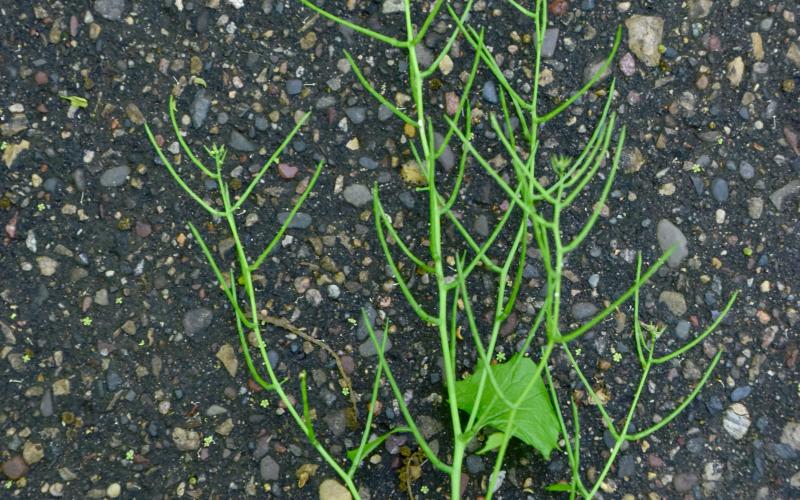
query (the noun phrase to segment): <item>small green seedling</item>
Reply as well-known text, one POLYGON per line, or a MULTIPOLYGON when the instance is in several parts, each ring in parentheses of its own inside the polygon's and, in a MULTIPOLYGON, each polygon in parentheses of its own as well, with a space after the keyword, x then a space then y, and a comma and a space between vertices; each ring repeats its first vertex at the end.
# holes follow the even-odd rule
POLYGON ((68 101, 72 107, 79 108, 84 108, 88 107, 88 102, 85 98, 77 96, 58 96, 61 98, 68 101))

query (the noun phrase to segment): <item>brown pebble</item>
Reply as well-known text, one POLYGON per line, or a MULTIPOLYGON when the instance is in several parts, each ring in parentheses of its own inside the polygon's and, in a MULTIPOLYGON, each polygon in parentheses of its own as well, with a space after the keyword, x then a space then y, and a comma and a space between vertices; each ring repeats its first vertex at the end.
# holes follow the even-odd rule
POLYGON ((148 237, 152 233, 152 229, 151 225, 145 222, 137 221, 135 227, 135 231, 138 236, 142 238, 148 237))
POLYGON ((29 469, 28 466, 20 455, 15 455, 2 464, 2 472, 9 480, 16 480, 26 475, 29 469))
POLYGON ((44 85, 48 83, 49 79, 47 73, 43 71, 37 71, 34 76, 34 80, 37 85, 44 85))
POLYGON ((278 172, 281 177, 285 179, 293 179, 298 172, 298 167, 285 163, 279 163, 278 168, 278 172))

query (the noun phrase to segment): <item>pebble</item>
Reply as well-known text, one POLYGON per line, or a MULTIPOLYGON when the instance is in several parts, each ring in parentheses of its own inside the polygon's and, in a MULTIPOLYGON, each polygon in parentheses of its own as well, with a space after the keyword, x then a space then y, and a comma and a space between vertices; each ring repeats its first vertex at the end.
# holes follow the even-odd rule
POLYGON ((213 311, 206 308, 198 308, 188 311, 184 316, 183 321, 184 331, 187 336, 192 336, 204 330, 210 326, 213 318, 213 311))
POLYGON ((689 473, 679 473, 674 476, 672 484, 675 490, 680 493, 687 493, 691 491, 694 486, 698 483, 698 478, 695 474, 689 473))
POLYGON ((188 430, 178 427, 174 427, 172 434, 172 438, 179 451, 191 451, 199 449, 200 445, 200 434, 197 432, 192 430, 188 430))
POLYGON ((284 163, 279 163, 277 168, 280 176, 284 179, 293 179, 299 171, 298 167, 290 164, 284 163))
POLYGON ((711 192, 714 199, 719 202, 724 202, 728 200, 729 194, 729 188, 728 183, 725 179, 719 178, 714 178, 711 183, 711 192))
POLYGON ((760 219, 762 214, 763 210, 764 203, 762 198, 758 197, 748 199, 748 214, 751 219, 756 220, 760 219))
POLYGON ((552 58, 554 54, 556 49, 559 36, 559 28, 546 28, 544 39, 542 45, 541 56, 544 58, 552 58))
POLYGON ((619 478, 632 477, 636 471, 636 466, 634 456, 629 454, 627 454, 620 457, 618 464, 618 468, 617 475, 619 478))
MULTIPOLYGON (((288 228, 293 229, 305 229, 309 227, 312 222, 312 218, 309 214, 302 212, 296 212, 296 213, 292 220, 288 226, 288 228)), ((290 214, 289 212, 284 212, 279 214, 277 218, 278 222, 282 224, 287 220, 290 214)))
POLYGON ((800 180, 794 180, 775 191, 769 196, 770 200, 779 211, 782 210, 784 203, 786 199, 794 196, 800 192, 800 180))
POLYGON ((5 461, 0 469, 6 477, 11 480, 16 480, 27 475, 29 468, 28 463, 27 465, 21 455, 15 455, 5 461))
POLYGON ((120 21, 125 8, 125 0, 95 0, 94 5, 94 10, 102 17, 111 21, 120 21))
POLYGON ((466 463, 469 473, 475 475, 479 474, 484 471, 485 467, 483 458, 477 455, 469 455, 466 459, 466 463))
POLYGON ((328 478, 321 482, 319 489, 319 500, 351 500, 352 496, 348 489, 335 480, 328 478))
POLYGON ((261 477, 263 481, 277 481, 280 477, 280 467, 276 460, 269 455, 265 455, 259 462, 259 469, 261 477))
POLYGON ((106 491, 106 495, 110 498, 118 498, 121 494, 121 485, 118 483, 113 483, 107 487, 106 491))
POLYGON ((742 386, 734 389, 731 394, 731 399, 734 403, 742 400, 749 396, 752 391, 752 386, 742 386))
POLYGON ((745 161, 742 161, 739 166, 739 174, 743 180, 748 180, 752 179, 755 175, 755 170, 753 166, 749 163, 745 161))
POLYGON ((219 349, 216 354, 216 357, 222 364, 231 377, 235 377, 238 369, 238 357, 235 351, 231 345, 225 342, 219 349))
POLYGON ((659 302, 664 303, 669 311, 676 316, 682 316, 686 313, 687 309, 685 298, 681 293, 674 291, 663 291, 659 297, 659 302))
POLYGON ((635 73, 636 67, 635 59, 630 52, 626 52, 620 60, 619 65, 621 71, 627 76, 631 76, 635 73))
POLYGON ((141 111, 135 103, 129 103, 126 107, 126 114, 130 121, 139 126, 143 125, 145 121, 143 113, 141 111))
POLYGON ((43 417, 49 417, 54 414, 54 410, 52 393, 49 389, 44 391, 40 405, 40 412, 43 417))
POLYGON ((345 201, 356 207, 361 207, 372 201, 372 193, 367 186, 360 184, 353 184, 348 186, 344 189, 343 194, 345 201))
POLYGON ((109 371, 106 375, 106 385, 109 391, 115 391, 123 385, 123 380, 119 373, 113 371, 109 371))
POLYGON ((572 315, 576 320, 580 321, 592 317, 598 310, 597 306, 591 303, 585 302, 578 302, 572 306, 571 311, 572 315))
POLYGON ((733 403, 725 412, 723 418, 723 426, 727 433, 737 440, 742 439, 746 434, 751 424, 751 420, 747 409, 742 403, 733 403))
MULTIPOLYGON (((359 354, 363 357, 372 357, 377 355, 377 350, 370 337, 360 344, 358 348, 359 354)), ((384 335, 383 330, 379 329, 374 332, 379 346, 382 342, 383 336, 384 335)), ((388 352, 392 346, 391 338, 387 338, 384 347, 384 353, 388 352)))
POLYGON ((100 179, 100 184, 105 187, 118 187, 124 184, 130 172, 130 168, 125 165, 110 168, 103 172, 100 179))
POLYGON ((54 259, 50 257, 44 256, 36 257, 37 265, 42 276, 52 276, 56 271, 58 267, 58 262, 54 259))
POLYGON ((685 320, 680 320, 675 327, 675 333, 678 338, 682 340, 686 340, 688 338, 691 326, 689 322, 685 320))
POLYGON ((22 454, 23 458, 28 465, 33 465, 41 461, 44 457, 44 449, 41 443, 34 443, 30 441, 26 441, 24 445, 22 454))
MULTIPOLYGON (((328 411, 323 419, 325 422, 331 434, 338 437, 343 435, 346 429, 347 423, 347 416, 343 410, 335 410, 333 411, 328 411)), ((329 407, 337 399, 336 395, 329 391, 326 392, 330 395, 331 401, 326 401, 329 407)))
POLYGON ((292 95, 297 95, 302 91, 303 87, 303 82, 298 79, 291 79, 286 81, 286 90, 287 94, 292 95))
POLYGON ((498 96, 495 84, 493 80, 487 80, 484 84, 482 90, 482 96, 484 100, 492 104, 498 104, 498 96))
POLYGON ((235 130, 232 130, 230 136, 228 144, 231 148, 235 149, 242 152, 253 152, 257 150, 257 146, 239 132, 235 130))
POLYGON ((211 104, 211 99, 206 96, 205 89, 200 89, 195 95, 189 107, 189 111, 192 122, 195 129, 198 129, 202 127, 207 117, 211 104))
POLYGON ((479 214, 475 219, 474 225, 473 227, 475 231, 479 236, 486 237, 489 235, 490 230, 487 216, 483 214, 479 214))
POLYGON ((639 59, 649 66, 654 67, 658 65, 660 61, 661 53, 659 50, 663 35, 664 19, 656 16, 651 16, 633 15, 624 22, 628 30, 628 44, 629 48, 634 54, 639 59))
POLYGON ((800 422, 788 422, 784 427, 782 433, 781 439, 781 443, 785 444, 797 451, 800 451, 800 422))
POLYGON ((352 123, 357 125, 363 123, 366 117, 366 109, 361 106, 356 106, 352 107, 345 108, 345 113, 352 123))
POLYGON ((664 252, 674 245, 676 246, 675 250, 670 256, 668 260, 669 267, 677 267, 688 255, 687 240, 679 228, 667 219, 661 219, 657 226, 657 237, 662 252, 664 252))

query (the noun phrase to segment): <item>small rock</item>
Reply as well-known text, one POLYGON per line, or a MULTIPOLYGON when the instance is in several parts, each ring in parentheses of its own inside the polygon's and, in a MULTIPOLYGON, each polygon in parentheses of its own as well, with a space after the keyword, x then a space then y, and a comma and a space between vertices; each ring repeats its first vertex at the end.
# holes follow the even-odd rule
POLYGON ((299 171, 298 167, 285 163, 278 163, 278 172, 280 176, 284 179, 293 179, 299 171))
POLYGON ((179 451, 192 451, 200 448, 200 436, 198 432, 191 430, 187 430, 179 427, 173 428, 172 438, 179 451))
POLYGON ((559 28, 550 28, 546 29, 541 51, 541 56, 548 59, 553 57, 556 49, 559 36, 559 28))
POLYGON ((723 463, 716 461, 707 462, 704 466, 704 470, 703 479, 706 481, 719 481, 722 477, 723 472, 725 467, 723 463))
POLYGON ((94 10, 102 17, 111 21, 117 21, 121 20, 125 7, 125 0, 95 0, 94 5, 94 10))
MULTIPOLYGON (((296 212, 295 216, 292 219, 288 226, 289 229, 305 229, 309 227, 312 222, 312 218, 309 214, 302 212, 296 212)), ((278 222, 282 225, 288 218, 291 212, 284 212, 279 214, 277 218, 278 222)))
POLYGON ((303 82, 298 79, 291 79, 286 81, 286 91, 288 95, 296 95, 302 92, 303 86, 303 82))
POLYGON ((738 56, 728 64, 727 69, 726 77, 729 81, 732 87, 738 87, 740 84, 743 78, 745 68, 743 60, 741 56, 738 56))
POLYGON ((24 445, 22 454, 23 458, 28 465, 33 465, 41 461, 44 457, 44 449, 41 443, 34 443, 27 440, 24 445))
POLYGON ((108 486, 106 490, 106 495, 110 498, 118 498, 121 494, 121 486, 120 484, 115 482, 108 486))
POLYGON ((649 66, 653 67, 659 65, 661 54, 659 50, 663 35, 664 18, 654 16, 647 16, 635 15, 624 21, 628 30, 628 45, 631 51, 641 60, 649 66))
POLYGON ((762 198, 758 197, 748 199, 748 214, 752 219, 757 220, 761 217, 763 210, 764 203, 762 198))
POLYGON ((389 14, 401 12, 404 12, 404 5, 403 0, 384 0, 382 7, 382 14, 389 14))
POLYGON ((235 130, 232 130, 230 136, 228 144, 231 148, 235 149, 242 152, 253 152, 258 149, 256 145, 239 132, 235 130))
POLYGON ((345 109, 345 113, 350 120, 354 124, 361 124, 365 120, 366 116, 366 108, 359 106, 355 106, 353 107, 349 107, 345 109))
POLYGON ((734 389, 731 394, 731 399, 734 403, 742 400, 746 398, 752 391, 752 386, 742 386, 734 389))
POLYGON ((700 19, 708 16, 713 5, 713 0, 688 0, 688 10, 690 18, 700 19))
POLYGON ((42 276, 52 276, 56 271, 58 267, 58 262, 54 259, 50 257, 44 256, 39 256, 35 258, 42 276))
POLYGON ((144 124, 145 120, 144 115, 135 103, 129 103, 126 107, 126 114, 129 119, 135 124, 140 126, 144 124))
POLYGON ((484 471, 485 467, 484 461, 482 457, 475 455, 469 455, 466 459, 467 468, 470 474, 477 475, 484 471))
POLYGON ((498 96, 495 84, 493 80, 487 80, 484 84, 482 90, 482 96, 484 100, 492 104, 498 104, 498 96))
POLYGON ((189 107, 189 111, 192 122, 195 129, 198 129, 202 127, 207 117, 211 104, 211 99, 206 96, 205 89, 199 89, 196 93, 189 107))
POLYGON ((677 267, 688 255, 687 240, 679 228, 666 219, 659 220, 657 228, 657 237, 662 252, 666 251, 674 245, 676 247, 674 252, 669 256, 668 263, 670 267, 677 267))
POLYGON ((690 473, 678 473, 673 478, 673 487, 677 492, 682 493, 688 493, 696 485, 698 481, 698 477, 694 474, 690 473))
POLYGON ((800 422, 788 422, 784 427, 782 432, 781 439, 781 443, 785 444, 789 446, 795 450, 800 451, 800 422))
POLYGON ((361 184, 353 184, 348 186, 344 189, 343 194, 345 201, 356 207, 361 207, 372 201, 372 194, 369 189, 369 188, 361 184))
POLYGON ((664 303, 672 314, 679 317, 684 315, 687 311, 687 307, 684 296, 681 293, 673 291, 663 291, 659 297, 659 302, 664 303))
POLYGON ((723 427, 734 439, 738 440, 743 438, 746 434, 751 424, 751 420, 747 409, 742 403, 733 403, 726 411, 723 417, 723 427))
MULTIPOLYGON (((371 338, 367 338, 363 343, 358 346, 359 354, 363 357, 371 357, 377 355, 377 350, 371 338)), ((375 336, 379 346, 383 341, 384 331, 381 329, 375 331, 375 336)), ((392 346, 391 338, 387 338, 384 347, 384 353, 388 352, 392 346)))
MULTIPOLYGON (((601 70, 606 61, 605 58, 601 58, 589 63, 584 70, 583 80, 584 84, 588 84, 591 79, 601 70)), ((612 69, 610 64, 598 78, 594 85, 596 85, 604 81, 611 75, 612 69)))
POLYGON ((27 465, 21 455, 18 455, 13 456, 3 463, 1 469, 6 478, 12 480, 16 480, 27 475, 29 468, 28 463, 27 465))
POLYGON ((725 179, 719 178, 714 178, 711 183, 711 191, 712 195, 716 201, 720 202, 724 202, 728 200, 729 194, 729 190, 728 183, 725 179))
POLYGON ((585 302, 578 302, 572 306, 571 311, 573 318, 579 321, 592 317, 598 310, 597 306, 591 303, 585 302))
POLYGON ((118 187, 124 184, 130 172, 130 168, 124 165, 123 166, 119 166, 108 169, 101 175, 100 184, 105 187, 118 187))
POLYGON ((752 179, 755 175, 755 170, 753 166, 749 163, 745 161, 742 161, 739 166, 739 174, 743 180, 748 180, 752 179))
POLYGON ((185 334, 188 336, 192 336, 206 329, 211 324, 213 317, 213 313, 210 309, 204 308, 199 308, 188 311, 183 318, 183 323, 185 334))
POLYGON ((319 500, 352 500, 352 495, 344 486, 334 479, 328 478, 321 482, 319 489, 319 500))
POLYGON ((786 199, 794 196, 800 192, 800 180, 794 180, 775 191, 769 196, 770 200, 779 211, 782 210, 784 203, 786 199))
POLYGON ((280 477, 280 467, 278 463, 269 455, 265 455, 260 461, 259 466, 260 473, 262 480, 267 481, 277 481, 280 477))
POLYGON ((332 435, 336 437, 343 435, 346 430, 347 422, 347 416, 344 411, 339 410, 327 411, 323 419, 332 435))
POLYGON ((621 71, 627 76, 631 76, 635 73, 636 67, 635 60, 633 56, 630 52, 626 52, 620 60, 619 65, 621 71))
POLYGON ((231 344, 225 343, 219 349, 216 354, 216 358, 221 362, 231 377, 235 377, 238 369, 238 358, 231 344))

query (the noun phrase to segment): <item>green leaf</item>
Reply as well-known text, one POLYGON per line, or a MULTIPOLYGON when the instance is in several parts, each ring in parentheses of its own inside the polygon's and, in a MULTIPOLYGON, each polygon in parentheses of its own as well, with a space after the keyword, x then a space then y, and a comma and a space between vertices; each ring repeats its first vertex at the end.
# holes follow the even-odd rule
POLYGON ((71 106, 78 108, 86 108, 88 105, 88 101, 84 98, 77 96, 59 96, 63 99, 69 101, 71 106))
MULTIPOLYGON (((510 429, 511 408, 495 393, 494 387, 487 378, 477 412, 476 422, 480 428, 489 427, 511 432, 512 436, 535 448, 547 459, 557 444, 559 433, 559 423, 551 404, 543 381, 540 377, 520 403, 510 429)), ((506 400, 516 402, 522 395, 536 371, 536 366, 531 359, 516 355, 507 363, 494 365, 490 367, 506 400)), ((477 396, 481 376, 485 367, 479 366, 475 373, 463 380, 455 383, 459 410, 471 411, 477 396)))
POLYGON ((505 437, 504 433, 500 432, 495 432, 488 437, 485 442, 483 447, 478 451, 476 453, 477 455, 481 455, 500 447, 505 437))
MULTIPOLYGON (((367 443, 361 453, 362 460, 367 455, 371 453, 385 441, 391 434, 409 432, 409 430, 406 426, 395 428, 367 443)), ((354 460, 360 449, 355 448, 347 451, 347 456, 350 461, 354 460)))
POLYGON ((573 486, 568 483, 554 483, 545 487, 545 490, 553 492, 573 492, 573 486))

